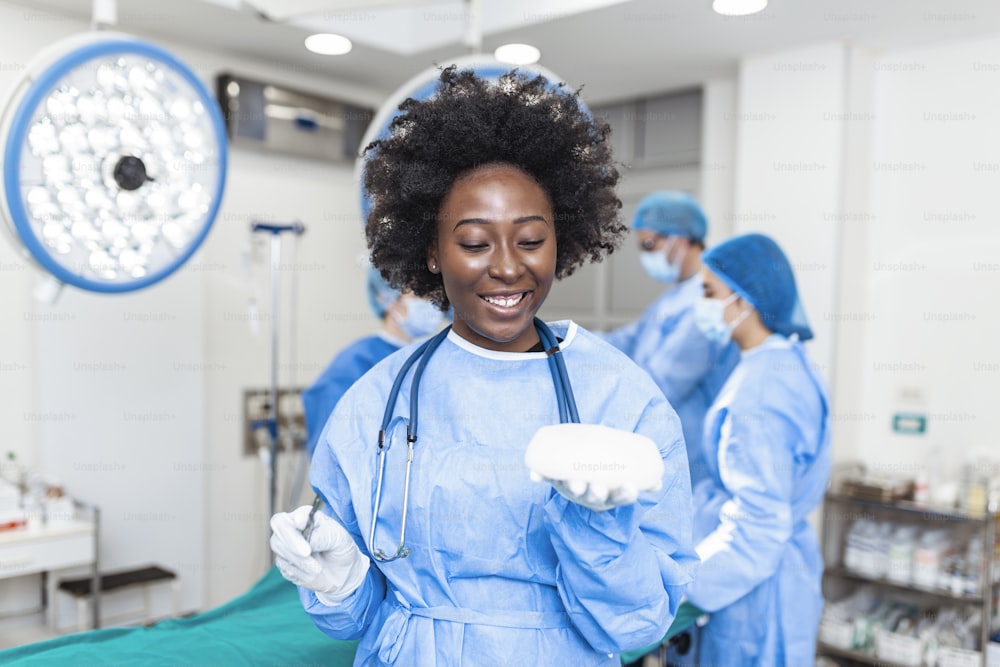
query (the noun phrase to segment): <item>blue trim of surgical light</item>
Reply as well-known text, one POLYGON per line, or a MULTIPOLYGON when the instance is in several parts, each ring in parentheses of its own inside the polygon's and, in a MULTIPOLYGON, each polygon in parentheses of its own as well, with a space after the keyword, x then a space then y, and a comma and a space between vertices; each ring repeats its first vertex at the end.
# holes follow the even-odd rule
POLYGON ((170 53, 152 44, 133 40, 110 40, 85 45, 63 56, 45 70, 30 86, 13 117, 4 152, 4 183, 10 215, 22 241, 35 260, 61 282, 92 291, 107 293, 127 292, 150 286, 174 272, 196 251, 207 235, 217 215, 225 182, 227 166, 226 130, 218 103, 194 73, 170 53), (36 237, 31 227, 20 189, 21 155, 31 120, 39 104, 51 91, 62 77, 78 65, 103 56, 124 53, 141 55, 163 62, 183 77, 198 94, 212 120, 218 145, 219 164, 216 190, 202 230, 185 251, 171 264, 156 272, 135 280, 114 283, 93 281, 70 271, 54 259, 36 237))

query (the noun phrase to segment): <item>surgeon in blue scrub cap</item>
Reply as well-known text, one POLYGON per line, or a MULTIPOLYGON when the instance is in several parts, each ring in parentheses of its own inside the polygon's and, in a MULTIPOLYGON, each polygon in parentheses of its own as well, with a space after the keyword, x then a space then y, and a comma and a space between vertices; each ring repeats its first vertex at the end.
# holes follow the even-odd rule
POLYGON ((702 566, 695 582, 688 588, 686 601, 710 613, 710 621, 700 632, 700 664, 739 667, 750 665, 812 665, 822 605, 821 578, 823 563, 817 537, 806 517, 820 505, 830 472, 829 404, 824 382, 801 344, 813 336, 801 306, 791 265, 777 243, 763 234, 749 234, 729 239, 704 253, 702 275, 704 295, 696 307, 697 323, 707 337, 720 343, 732 340, 740 347, 741 359, 707 414, 703 438, 709 474, 694 490, 695 537, 702 566))
POLYGON ((695 324, 694 307, 702 292, 699 273, 707 230, 706 216, 697 201, 687 193, 675 191, 657 191, 645 197, 639 204, 633 218, 632 228, 640 246, 640 260, 647 275, 665 285, 662 295, 647 308, 636 321, 604 335, 606 340, 627 354, 652 377, 680 417, 684 433, 693 485, 706 476, 701 439, 705 413, 739 358, 735 344, 710 340, 701 334, 695 324))
POLYGON ((306 444, 309 455, 313 454, 321 431, 340 398, 352 384, 380 361, 408 343, 435 333, 445 323, 441 311, 428 301, 409 294, 403 294, 389 286, 376 269, 369 267, 366 283, 367 298, 373 314, 382 322, 377 333, 361 338, 342 350, 312 385, 303 392, 302 396, 307 438, 306 444))

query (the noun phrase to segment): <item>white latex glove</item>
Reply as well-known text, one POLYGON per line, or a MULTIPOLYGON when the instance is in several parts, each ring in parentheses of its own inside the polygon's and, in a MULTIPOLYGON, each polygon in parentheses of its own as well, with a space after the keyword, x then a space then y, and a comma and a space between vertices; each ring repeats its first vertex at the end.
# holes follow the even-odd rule
POLYGON ((273 533, 270 539, 270 546, 276 557, 276 565, 283 576, 291 582, 314 591, 321 603, 329 605, 340 602, 357 589, 363 582, 370 564, 369 559, 363 555, 348 532, 332 518, 320 511, 315 514, 313 531, 308 543, 302 535, 311 509, 309 505, 300 507, 289 513, 278 513, 271 518, 270 525, 273 533))
POLYGON ((581 479, 564 480, 551 479, 534 481, 546 481, 553 485, 561 495, 577 504, 599 512, 623 505, 630 505, 639 499, 639 490, 633 486, 625 485, 612 489, 599 482, 589 483, 581 479))
POLYGON ((543 478, 532 472, 532 480, 537 481, 549 481, 561 495, 574 502, 595 511, 604 511, 615 507, 634 503, 638 499, 639 491, 634 485, 624 484, 613 489, 600 482, 589 483, 584 480, 555 480, 543 478))
POLYGON ((572 501, 595 511, 601 511, 636 502, 640 491, 654 491, 661 488, 664 466, 658 449, 652 440, 643 435, 593 424, 560 424, 543 427, 538 430, 526 449, 525 461, 530 470, 532 480, 550 482, 561 495, 572 501))

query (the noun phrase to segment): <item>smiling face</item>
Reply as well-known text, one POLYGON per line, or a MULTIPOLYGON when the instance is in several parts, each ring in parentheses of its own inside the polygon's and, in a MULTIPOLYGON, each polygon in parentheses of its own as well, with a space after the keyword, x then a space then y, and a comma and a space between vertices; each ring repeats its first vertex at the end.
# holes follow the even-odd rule
POLYGON ((516 352, 526 351, 540 340, 531 322, 548 294, 554 281, 556 265, 556 240, 553 210, 548 196, 530 176, 510 165, 493 164, 466 173, 455 181, 442 202, 438 215, 436 241, 428 250, 428 269, 441 274, 445 292, 454 310, 453 330, 465 339, 485 349, 516 352))

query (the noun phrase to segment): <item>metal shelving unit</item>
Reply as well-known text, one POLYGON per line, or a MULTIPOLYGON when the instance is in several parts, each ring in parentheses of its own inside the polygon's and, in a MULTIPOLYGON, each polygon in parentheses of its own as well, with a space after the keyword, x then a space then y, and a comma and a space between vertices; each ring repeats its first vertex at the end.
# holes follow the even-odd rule
MULTIPOLYGON (((864 499, 837 492, 828 492, 825 498, 822 537, 824 561, 827 565, 823 579, 823 591, 826 599, 836 599, 862 585, 870 585, 906 599, 931 602, 928 606, 947 604, 980 606, 982 616, 980 643, 981 665, 986 666, 994 600, 1000 585, 994 581, 994 549, 997 533, 997 508, 994 503, 980 512, 963 512, 950 508, 940 508, 921 505, 908 501, 882 502, 864 499), (880 577, 871 577, 848 569, 843 565, 847 532, 853 523, 863 518, 913 525, 929 529, 946 526, 963 528, 970 533, 981 529, 983 533, 979 591, 955 593, 944 588, 920 586, 880 577)), ((873 654, 833 646, 819 641, 816 655, 847 659, 859 664, 876 665, 894 664, 873 654)))

